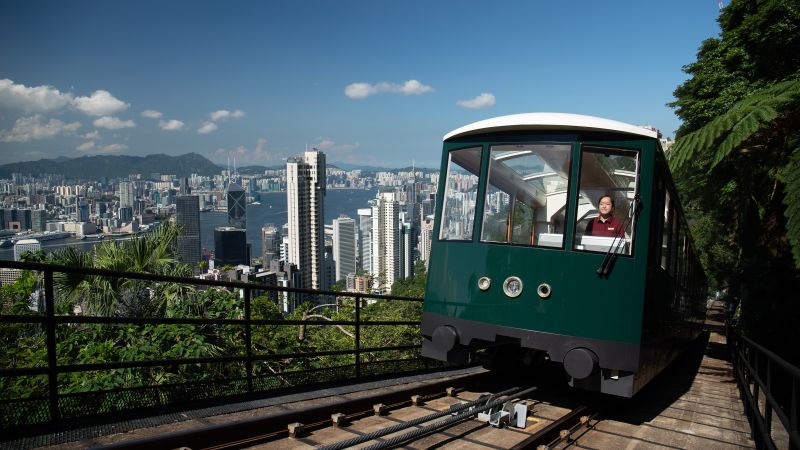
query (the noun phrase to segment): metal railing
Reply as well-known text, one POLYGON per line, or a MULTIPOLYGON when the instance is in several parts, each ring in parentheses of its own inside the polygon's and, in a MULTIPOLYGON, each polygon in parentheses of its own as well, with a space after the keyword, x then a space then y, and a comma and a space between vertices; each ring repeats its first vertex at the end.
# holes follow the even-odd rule
POLYGON ((205 399, 282 389, 304 384, 327 383, 380 374, 429 369, 428 362, 419 355, 420 344, 418 340, 407 345, 363 346, 363 330, 373 327, 411 326, 418 330, 419 320, 365 320, 362 316, 369 303, 388 301, 423 302, 416 298, 277 287, 245 282, 208 280, 22 262, 0 261, 0 267, 18 269, 38 273, 44 299, 42 311, 37 314, 0 315, 0 327, 22 324, 44 328, 46 347, 46 361, 0 368, 0 378, 17 377, 47 377, 47 394, 9 398, 5 395, 0 396, 0 423, 0 429, 21 425, 58 422, 66 418, 84 417, 111 412, 126 411, 124 400, 117 400, 118 405, 108 406, 109 399, 137 399, 132 409, 151 406, 161 407, 187 400, 205 399), (56 314, 57 294, 54 289, 54 274, 69 274, 81 277, 106 277, 155 283, 175 283, 195 286, 201 289, 217 288, 238 291, 243 307, 237 318, 145 317, 96 316, 56 314), (114 326, 183 325, 222 327, 239 327, 243 338, 244 351, 215 356, 71 363, 59 362, 57 328, 79 324, 98 324, 114 326), (65 375, 73 373, 147 368, 209 365, 234 364, 243 365, 244 376, 215 380, 185 381, 144 386, 127 386, 83 392, 62 393, 65 375), (263 353, 254 347, 253 336, 254 327, 275 327, 289 326, 310 327, 335 326, 352 330, 352 348, 330 350, 319 348, 299 353, 263 353), (273 320, 252 318, 252 296, 253 292, 262 292, 275 297, 288 296, 337 299, 336 304, 350 302, 353 320, 314 319, 296 320, 281 319, 273 320), (276 373, 255 373, 254 364, 299 359, 316 362, 320 358, 345 355, 352 364, 313 367, 276 373), (15 408, 22 412, 24 423, 8 419, 8 412, 15 408), (401 355, 385 359, 377 358, 376 354, 401 355), (102 408, 89 406, 101 403, 105 404, 102 408), (166 400, 163 391, 172 392, 166 400), (372 361, 364 361, 367 354, 372 361))
POLYGON ((728 323, 726 327, 727 342, 730 349, 735 376, 744 407, 744 411, 751 428, 751 436, 759 449, 800 449, 800 436, 798 432, 798 408, 800 393, 800 370, 769 350, 742 335, 728 323))

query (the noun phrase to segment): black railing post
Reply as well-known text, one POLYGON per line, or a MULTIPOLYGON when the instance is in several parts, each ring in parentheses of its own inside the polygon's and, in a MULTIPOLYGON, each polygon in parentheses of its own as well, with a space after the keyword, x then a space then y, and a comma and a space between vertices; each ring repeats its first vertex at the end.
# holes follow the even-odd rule
POLYGON ((252 357, 251 324, 252 317, 251 316, 251 297, 249 288, 245 288, 244 291, 245 325, 246 362, 247 389, 249 393, 253 393, 253 385, 252 374, 253 376, 252 357))
POLYGON ((360 330, 361 320, 360 322, 361 302, 362 298, 359 294, 355 298, 355 356, 356 378, 361 378, 361 369, 360 344, 360 330))
POLYGON ((769 401, 768 394, 773 393, 772 391, 771 380, 772 376, 771 371, 771 359, 767 358, 766 361, 766 388, 764 391, 765 398, 765 402, 764 409, 765 407, 764 415, 765 427, 767 435, 771 440, 772 424, 772 411, 771 402, 769 401))
POLYGON ((53 272, 50 270, 44 270, 45 292, 46 335, 47 343, 48 371, 49 405, 50 417, 52 422, 57 422, 60 418, 58 402, 58 381, 57 366, 55 308, 53 281, 53 272))

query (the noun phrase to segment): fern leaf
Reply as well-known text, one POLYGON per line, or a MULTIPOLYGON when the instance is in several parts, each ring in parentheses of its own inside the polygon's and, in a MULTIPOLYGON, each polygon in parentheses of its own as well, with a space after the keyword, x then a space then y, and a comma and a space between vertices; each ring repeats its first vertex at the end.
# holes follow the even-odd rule
POLYGON ((786 174, 784 192, 785 193, 784 202, 786 206, 785 215, 787 219, 787 237, 791 246, 795 267, 800 269, 800 148, 794 150, 790 161, 785 170, 786 174))
POLYGON ((765 105, 758 108, 750 110, 736 123, 731 128, 723 142, 719 146, 715 154, 711 164, 712 169, 741 144, 761 129, 763 125, 777 118, 779 114, 775 109, 768 105, 765 105))
POLYGON ((782 82, 760 90, 735 104, 729 111, 716 118, 698 130, 678 140, 671 150, 670 166, 674 170, 679 169, 697 154, 702 153, 713 155, 711 169, 715 166, 740 145, 780 115, 784 107, 800 98, 800 80, 796 79, 782 82))

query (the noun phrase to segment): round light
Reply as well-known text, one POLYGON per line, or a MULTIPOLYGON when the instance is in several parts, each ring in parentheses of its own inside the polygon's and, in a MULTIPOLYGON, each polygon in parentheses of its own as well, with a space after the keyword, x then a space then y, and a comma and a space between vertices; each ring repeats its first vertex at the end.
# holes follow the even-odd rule
POLYGON ((491 285, 491 279, 487 277, 481 277, 478 281, 478 286, 480 290, 485 291, 489 289, 491 285))
POLYGON ((552 293, 552 289, 550 285, 546 283, 543 283, 538 286, 537 290, 537 294, 543 299, 544 299, 548 298, 551 294, 552 293))
POLYGON ((503 284, 503 290, 506 295, 511 298, 515 298, 519 296, 523 290, 523 282, 517 277, 513 276, 506 279, 503 284))

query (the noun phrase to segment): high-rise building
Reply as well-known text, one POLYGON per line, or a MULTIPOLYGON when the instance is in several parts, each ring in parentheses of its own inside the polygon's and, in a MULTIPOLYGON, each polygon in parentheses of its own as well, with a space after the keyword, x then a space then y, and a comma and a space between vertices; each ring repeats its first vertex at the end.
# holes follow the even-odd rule
POLYGON ((181 195, 176 198, 176 223, 182 228, 177 239, 177 255, 179 260, 196 268, 201 256, 200 233, 199 197, 195 195, 181 195))
POLYGON ((420 259, 424 261, 426 269, 429 267, 431 244, 433 236, 434 220, 434 215, 427 215, 422 222, 420 235, 419 248, 420 259))
POLYGON ((119 185, 119 189, 120 207, 129 207, 133 208, 135 200, 135 186, 133 182, 127 181, 122 181, 119 185))
POLYGON ((78 222, 89 222, 89 205, 84 198, 76 197, 76 218, 78 222))
POLYGON ((348 274, 356 272, 356 230, 355 221, 346 215, 342 215, 338 218, 333 220, 333 257, 336 266, 335 277, 335 281, 344 280, 348 274))
POLYGON ((278 229, 272 224, 267 224, 261 228, 262 248, 262 253, 263 267, 269 267, 271 261, 275 261, 280 260, 280 253, 281 235, 278 229))
POLYGON ((326 162, 324 153, 317 151, 305 152, 303 157, 290 158, 287 162, 287 196, 289 228, 288 239, 289 245, 288 262, 296 264, 301 275, 301 288, 323 289, 324 251, 324 200, 326 192, 326 162))
POLYGON ((133 207, 120 207, 117 212, 117 218, 122 222, 127 223, 133 220, 133 207))
POLYGON ((246 193, 242 187, 235 183, 228 184, 226 199, 227 199, 228 221, 228 226, 233 228, 246 229, 246 193))
POLYGON ((371 273, 372 253, 372 208, 361 208, 357 210, 359 218, 358 249, 358 268, 368 273, 371 273))
POLYGON ((372 262, 371 273, 376 281, 376 287, 387 292, 391 290, 392 283, 401 277, 400 230, 399 214, 400 208, 399 202, 395 198, 394 192, 381 192, 378 197, 376 204, 372 207, 372 262))
POLYGON ((231 227, 219 227, 215 229, 215 255, 214 259, 215 265, 219 268, 225 265, 235 266, 241 264, 249 264, 249 257, 245 230, 231 227))
POLYGON ((24 239, 17 241, 14 245, 14 260, 19 261, 21 255, 27 252, 35 252, 41 249, 41 245, 39 241, 35 239, 24 239))
POLYGON ((47 214, 44 209, 37 209, 32 211, 32 230, 35 232, 41 232, 46 231, 46 224, 47 214))

